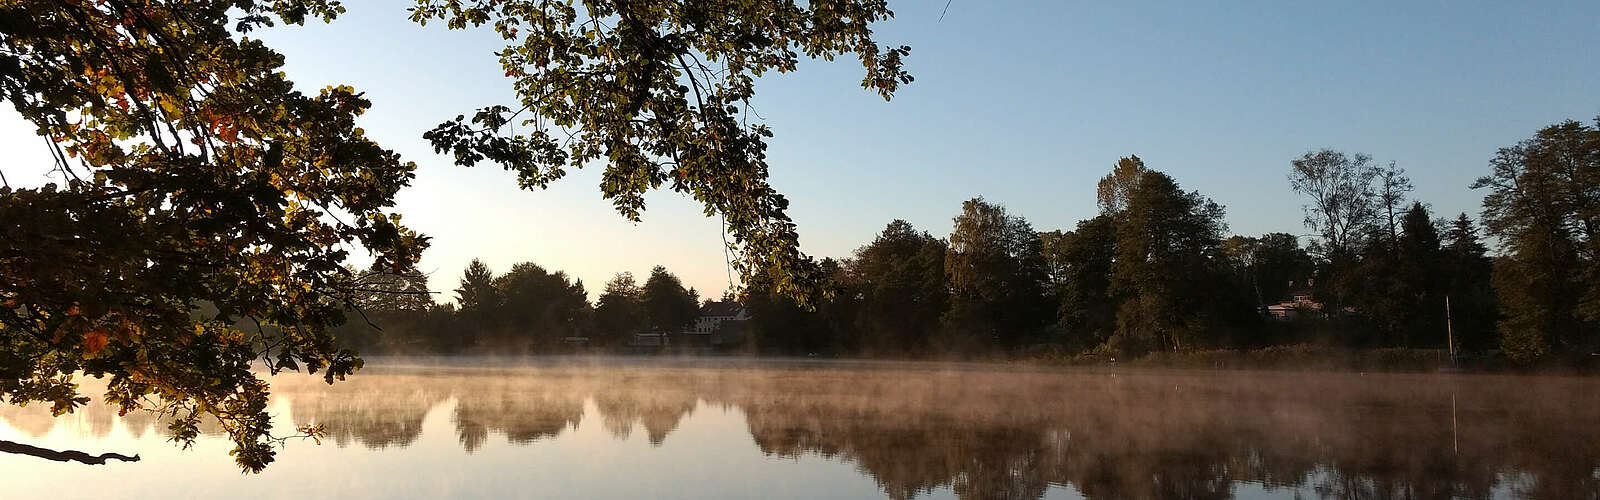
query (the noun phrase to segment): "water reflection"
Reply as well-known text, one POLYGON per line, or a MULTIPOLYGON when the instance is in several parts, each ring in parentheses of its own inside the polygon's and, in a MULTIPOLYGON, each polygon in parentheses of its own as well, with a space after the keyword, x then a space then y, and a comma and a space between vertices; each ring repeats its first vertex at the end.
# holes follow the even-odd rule
MULTIPOLYGON (((782 459, 818 458, 850 464, 892 499, 946 491, 962 498, 1042 498, 1049 492, 1074 492, 1088 498, 1227 498, 1244 494, 1338 498, 1600 498, 1599 383, 1588 379, 1479 376, 1171 372, 997 371, 966 366, 927 365, 647 366, 608 364, 481 369, 380 366, 332 388, 313 379, 279 377, 272 387, 296 425, 324 423, 338 448, 355 445, 375 450, 404 448, 422 439, 429 411, 446 409, 461 450, 473 454, 494 438, 528 449, 559 439, 588 418, 616 440, 640 434, 657 449, 674 438, 674 431, 710 407, 741 414, 745 429, 720 428, 721 433, 746 433, 763 456, 782 459)), ((0 406, 0 418, 23 434, 44 435, 54 423, 40 413, 0 406)), ((103 437, 113 427, 111 410, 91 405, 81 417, 80 432, 103 437)), ((123 419, 130 432, 147 433, 155 421, 123 419)))

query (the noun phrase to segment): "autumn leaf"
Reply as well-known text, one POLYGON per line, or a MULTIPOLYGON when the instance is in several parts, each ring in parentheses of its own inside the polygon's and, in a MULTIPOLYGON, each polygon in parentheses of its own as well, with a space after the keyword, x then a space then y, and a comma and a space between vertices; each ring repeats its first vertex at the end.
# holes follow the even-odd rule
POLYGON ((91 357, 96 355, 107 347, 109 343, 109 336, 104 332, 100 330, 93 330, 85 334, 83 344, 85 355, 91 357))

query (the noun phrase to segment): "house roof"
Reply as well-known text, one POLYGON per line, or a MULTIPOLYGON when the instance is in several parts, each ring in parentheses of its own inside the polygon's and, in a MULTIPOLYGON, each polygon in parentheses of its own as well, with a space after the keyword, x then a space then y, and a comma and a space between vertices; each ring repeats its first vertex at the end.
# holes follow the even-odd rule
POLYGON ((701 307, 698 314, 701 316, 736 316, 742 308, 737 302, 731 301, 712 301, 705 304, 701 307))

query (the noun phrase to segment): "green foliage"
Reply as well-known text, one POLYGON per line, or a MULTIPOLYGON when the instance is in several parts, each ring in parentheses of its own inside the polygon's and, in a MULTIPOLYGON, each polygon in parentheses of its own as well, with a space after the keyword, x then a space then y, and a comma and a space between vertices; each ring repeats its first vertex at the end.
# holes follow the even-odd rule
MULTIPOLYGON (((1178 350, 1212 343, 1221 333, 1222 317, 1232 311, 1218 305, 1234 306, 1228 294, 1216 286, 1222 273, 1219 247, 1225 226, 1222 207, 1197 192, 1185 192, 1167 175, 1154 171, 1143 171, 1128 194, 1126 209, 1115 214, 1115 253, 1109 291, 1118 303, 1115 334, 1108 344, 1123 354, 1139 354, 1153 350, 1178 350)), ((1246 301, 1244 309, 1248 315, 1249 307, 1246 301)))
POLYGON ((1495 260, 1492 281, 1494 289, 1500 299, 1500 306, 1503 316, 1499 324, 1501 348, 1507 358, 1516 363, 1527 364, 1539 360, 1552 352, 1556 329, 1570 331, 1576 328, 1576 320, 1569 314, 1575 305, 1571 297, 1559 295, 1560 291, 1571 291, 1571 285, 1560 279, 1541 272, 1545 270, 1527 261, 1510 256, 1495 260), (1567 285, 1564 290, 1553 290, 1540 286, 1553 283, 1559 285, 1567 285))
MULTIPOLYGON (((769 273, 758 273, 748 285, 744 303, 751 318, 748 322, 750 335, 758 352, 785 354, 831 354, 839 351, 845 341, 842 337, 850 330, 840 328, 843 323, 834 319, 840 308, 833 306, 842 302, 838 295, 815 310, 809 310, 787 294, 779 293, 773 285, 774 279, 769 273)), ((839 271, 838 263, 830 259, 822 262, 807 261, 808 271, 829 277, 836 276, 839 271)), ((826 280, 823 285, 830 288, 836 285, 830 280, 826 280)))
POLYGON ((493 105, 443 123, 425 135, 437 151, 452 153, 458 164, 469 166, 488 160, 516 172, 524 188, 542 187, 564 176, 566 169, 604 162, 602 192, 622 215, 637 221, 644 207, 644 193, 666 183, 702 203, 707 215, 719 214, 726 218, 742 274, 773 271, 777 289, 805 300, 818 277, 800 273, 805 257, 798 251, 798 235, 786 212, 788 201, 767 183, 766 141, 772 131, 745 119, 758 76, 795 71, 801 56, 828 59, 854 53, 867 71, 861 85, 887 99, 912 77, 901 68, 910 47, 881 47, 872 37, 871 25, 892 16, 884 0, 847 0, 810 3, 701 0, 684 2, 663 0, 554 2, 542 0, 485 1, 417 0, 411 18, 418 23, 441 21, 453 29, 490 25, 508 44, 499 57, 520 98, 519 106, 493 105), (526 132, 504 136, 514 124, 526 132))
POLYGON ((33 189, 0 188, 0 392, 8 404, 47 403, 60 415, 87 401, 77 393, 76 374, 110 378, 105 400, 125 412, 146 408, 172 415, 175 440, 189 444, 202 417, 214 417, 236 445, 231 454, 245 471, 259 471, 273 459, 266 384, 250 369, 254 361, 272 372, 285 369, 321 372, 330 384, 362 366, 354 352, 336 347, 330 328, 343 322, 361 281, 341 265, 352 248, 367 249, 384 272, 408 273, 427 241, 403 227, 390 209, 396 192, 410 182, 415 166, 366 138, 355 122, 370 104, 358 92, 342 85, 303 95, 280 71, 284 58, 245 34, 261 26, 332 18, 343 9, 336 2, 307 0, 201 2, 19 0, 0 3, 0 97, 46 137, 60 183, 33 189), (201 304, 214 304, 215 313, 198 314, 201 304))
POLYGON ((1305 224, 1321 237, 1311 246, 1317 257, 1315 294, 1323 305, 1322 313, 1338 316, 1354 315, 1358 327, 1343 331, 1341 341, 1349 345, 1409 346, 1414 345, 1437 346, 1445 342, 1444 299, 1448 292, 1438 233, 1423 204, 1406 200, 1414 186, 1403 170, 1392 164, 1380 166, 1363 154, 1348 155, 1332 150, 1313 151, 1292 162, 1290 180, 1293 190, 1307 197, 1305 224))
POLYGON ((1473 188, 1489 190, 1484 199, 1484 222, 1490 234, 1498 238, 1506 254, 1494 264, 1493 287, 1500 301, 1502 345, 1508 357, 1517 362, 1532 362, 1549 354, 1584 355, 1599 349, 1600 288, 1593 285, 1600 276, 1600 244, 1594 237, 1600 229, 1600 119, 1594 128, 1572 120, 1541 129, 1533 138, 1499 150, 1490 163, 1491 173, 1475 181, 1473 188))
POLYGON ((1139 181, 1148 169, 1140 158, 1135 155, 1119 159, 1111 172, 1099 181, 1097 187, 1097 202, 1102 214, 1113 214, 1120 213, 1128 207, 1133 192, 1137 187, 1139 181))
POLYGON ((1057 325, 1066 337, 1067 345, 1083 348, 1101 345, 1111 337, 1115 328, 1116 304, 1110 293, 1112 263, 1116 255, 1114 219, 1107 214, 1079 222, 1075 231, 1041 233, 1041 241, 1052 284, 1052 294, 1057 300, 1057 325))
POLYGON ((943 318, 946 332, 954 335, 953 341, 976 342, 982 344, 997 341, 1002 345, 1013 345, 1030 336, 1038 334, 1046 322, 1048 307, 1043 299, 1047 277, 1038 234, 1024 218, 1010 215, 1000 206, 976 197, 963 203, 962 213, 955 218, 944 263, 950 289, 950 305, 943 318))

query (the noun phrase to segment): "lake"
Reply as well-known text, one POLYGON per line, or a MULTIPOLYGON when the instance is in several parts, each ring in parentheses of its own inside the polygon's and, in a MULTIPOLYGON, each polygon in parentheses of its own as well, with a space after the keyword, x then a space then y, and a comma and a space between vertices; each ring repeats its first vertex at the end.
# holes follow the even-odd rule
POLYGON ((351 380, 331 386, 299 374, 272 378, 274 427, 286 433, 298 425, 324 423, 329 434, 322 444, 290 440, 263 474, 242 475, 226 453, 231 444, 211 432, 183 451, 166 440, 164 427, 144 413, 121 418, 99 403, 54 420, 41 408, 0 406, 0 438, 49 448, 142 455, 142 462, 89 466, 0 453, 0 497, 9 498, 919 498, 1600 498, 1600 380, 1593 378, 1439 374, 1388 374, 1025 368, 975 364, 631 358, 550 358, 529 360, 373 360, 351 380))

